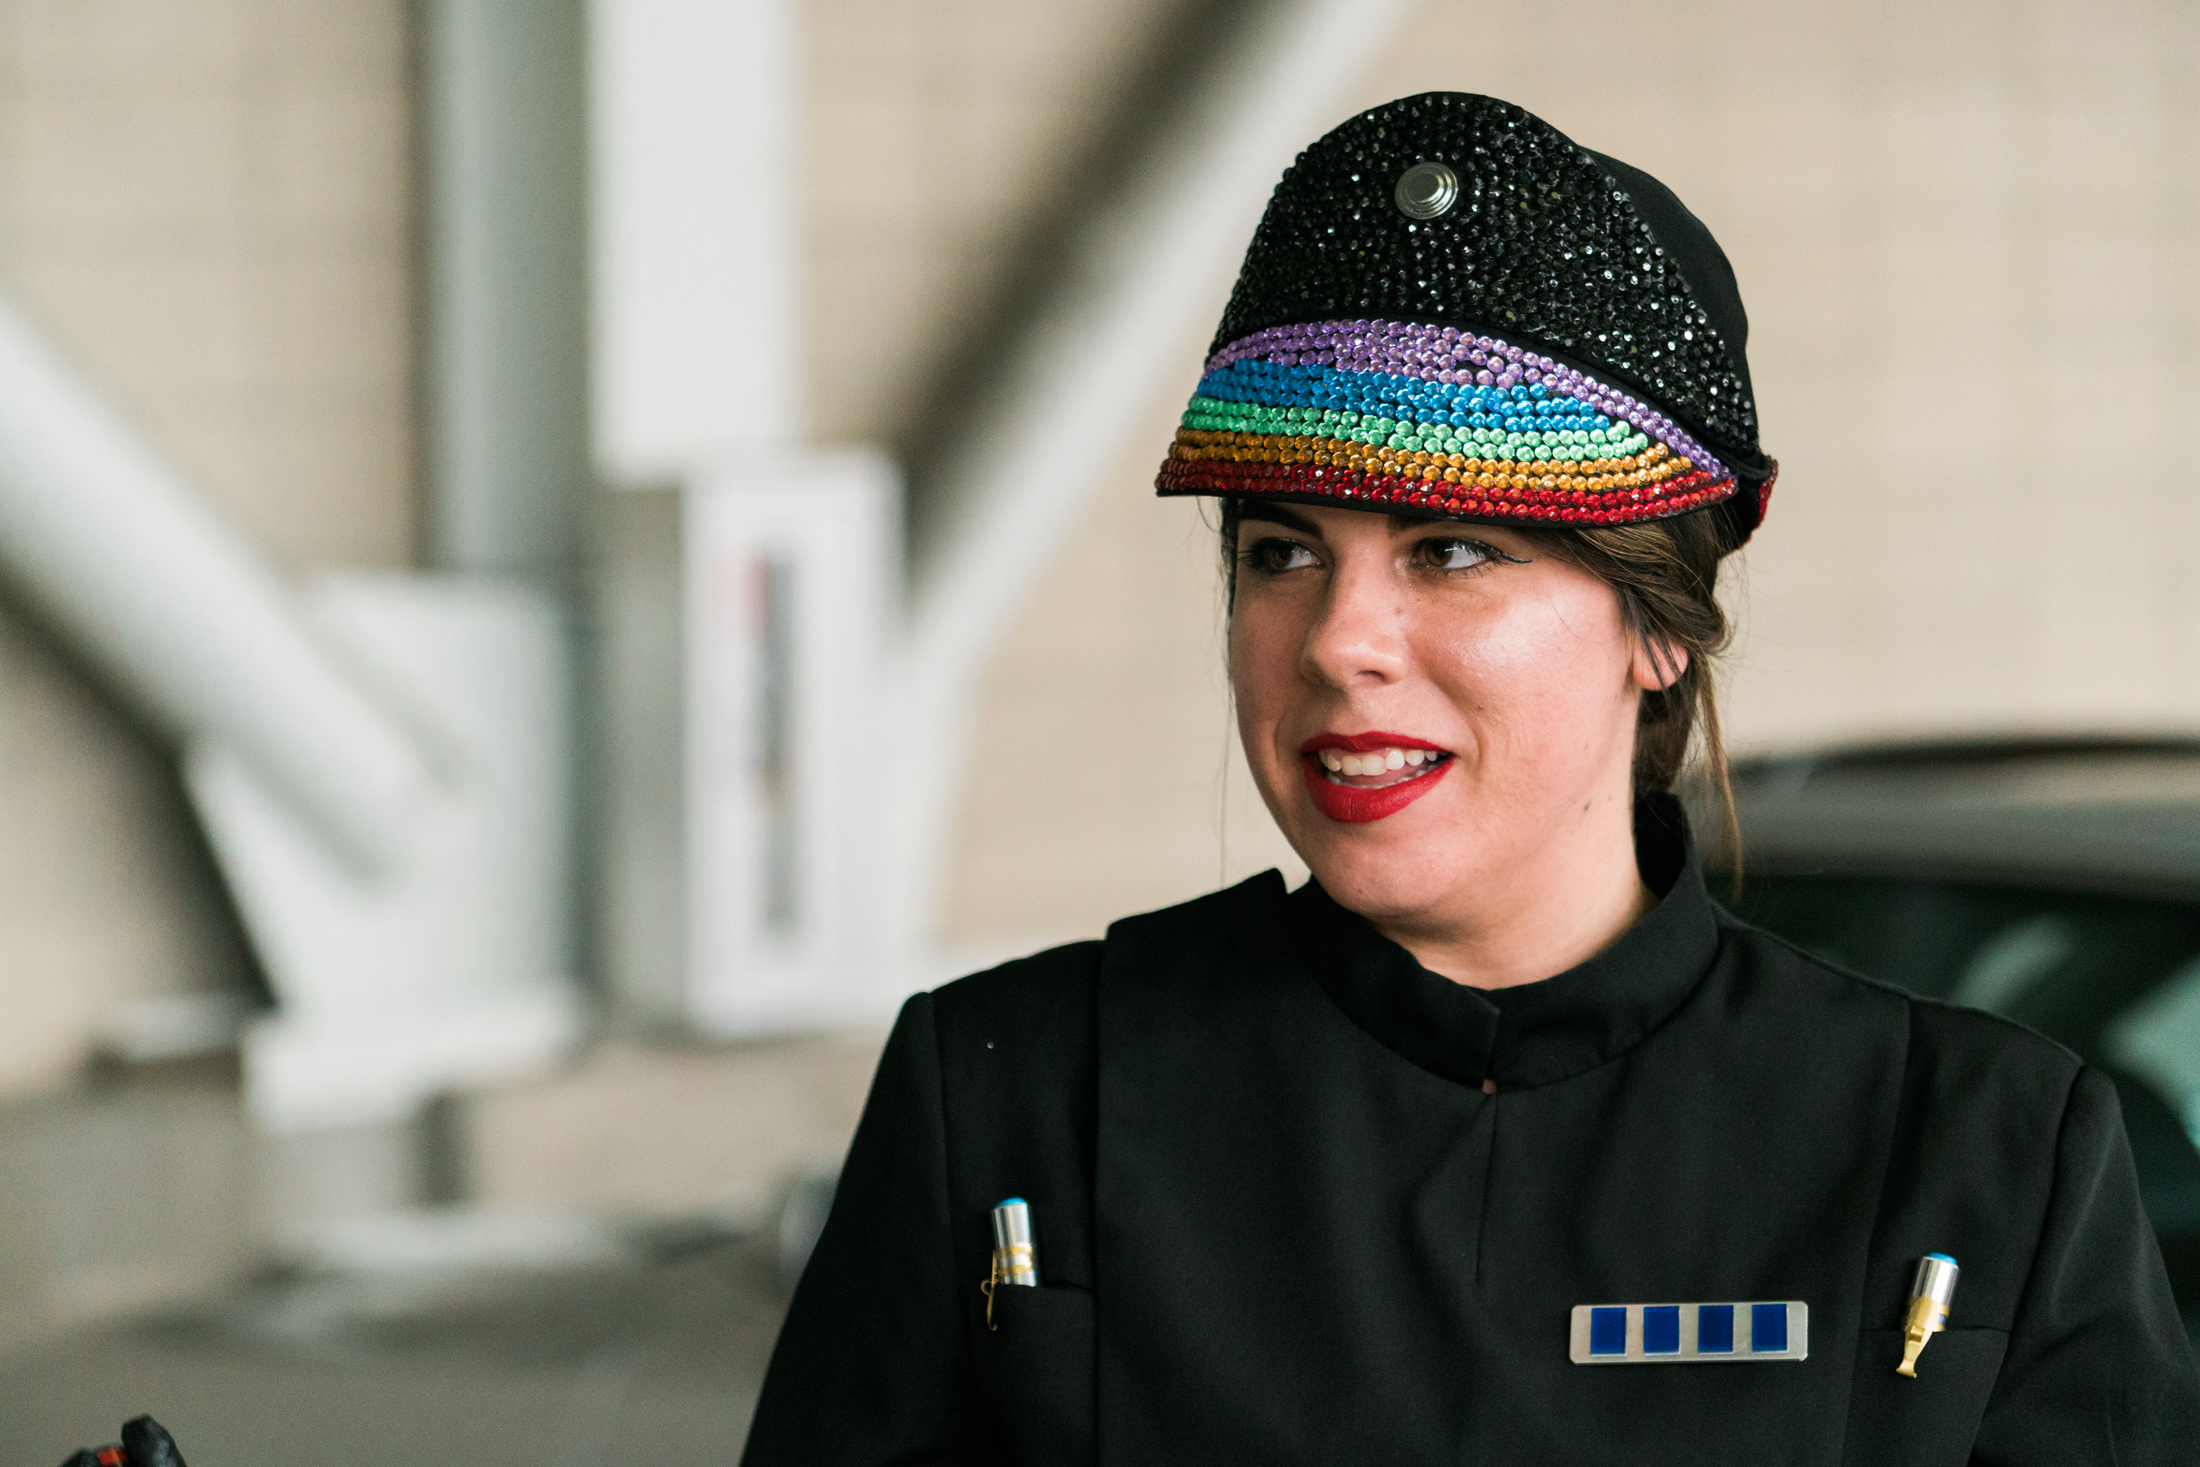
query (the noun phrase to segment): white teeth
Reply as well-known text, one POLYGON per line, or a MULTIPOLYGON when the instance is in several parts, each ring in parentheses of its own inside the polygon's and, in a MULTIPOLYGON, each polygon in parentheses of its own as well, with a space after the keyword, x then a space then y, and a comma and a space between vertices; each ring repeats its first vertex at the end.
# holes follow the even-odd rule
POLYGON ((1317 756, 1325 769, 1332 773, 1352 777, 1373 776, 1410 767, 1418 768, 1435 763, 1441 756, 1438 750, 1388 748, 1363 754, 1348 753, 1331 749, 1318 751, 1317 756))

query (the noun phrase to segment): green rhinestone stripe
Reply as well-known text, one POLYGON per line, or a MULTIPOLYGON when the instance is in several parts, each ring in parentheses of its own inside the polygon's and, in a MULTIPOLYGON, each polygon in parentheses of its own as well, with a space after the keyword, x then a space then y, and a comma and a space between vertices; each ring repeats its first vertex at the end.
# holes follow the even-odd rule
POLYGON ((1180 425, 1195 430, 1320 437, 1408 451, 1455 453, 1479 458, 1531 462, 1561 461, 1592 462, 1634 456, 1649 447, 1649 437, 1630 428, 1614 441, 1594 442, 1585 430, 1518 432, 1419 423, 1340 410, 1305 408, 1279 408, 1194 396, 1180 425))

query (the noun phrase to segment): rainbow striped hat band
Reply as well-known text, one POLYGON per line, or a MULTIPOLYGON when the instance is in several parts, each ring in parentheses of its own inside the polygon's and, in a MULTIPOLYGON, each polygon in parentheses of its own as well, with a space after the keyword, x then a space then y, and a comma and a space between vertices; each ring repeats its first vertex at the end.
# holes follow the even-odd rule
POLYGON ((1663 412, 1551 359, 1500 340, 1454 329, 1371 319, 1270 328, 1232 343, 1211 358, 1158 479, 1162 494, 1292 494, 1374 506, 1403 506, 1462 516, 1539 523, 1618 523, 1682 513, 1724 500, 1737 490, 1735 474, 1663 412))
POLYGON ((1731 270, 1706 229, 1654 178, 1580 147, 1521 109, 1485 97, 1436 93, 1389 104, 1347 122, 1300 155, 1271 200, 1157 484, 1159 493, 1258 496, 1534 525, 1617 524, 1720 508, 1738 546, 1759 523, 1777 465, 1760 452, 1745 353, 1747 325, 1731 270))

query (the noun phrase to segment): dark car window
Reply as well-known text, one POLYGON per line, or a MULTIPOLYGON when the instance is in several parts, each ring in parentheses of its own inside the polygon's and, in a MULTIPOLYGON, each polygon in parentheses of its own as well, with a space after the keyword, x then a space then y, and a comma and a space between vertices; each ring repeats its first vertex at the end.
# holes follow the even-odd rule
POLYGON ((1753 876, 1735 907, 1736 913, 1843 967, 1916 992, 2002 1013, 2069 1046, 2112 1077, 2121 1097, 2145 1205, 2155 1227, 2182 1311, 2200 1346, 2200 1068, 2200 905, 1902 877, 1766 873, 1753 876))

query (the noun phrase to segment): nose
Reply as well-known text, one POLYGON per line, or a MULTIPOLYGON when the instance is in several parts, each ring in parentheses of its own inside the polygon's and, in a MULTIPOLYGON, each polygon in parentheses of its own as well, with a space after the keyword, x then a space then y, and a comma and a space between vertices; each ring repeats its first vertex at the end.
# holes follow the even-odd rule
POLYGON ((1399 591, 1375 559, 1345 555, 1329 577, 1319 615, 1309 630, 1302 654, 1302 669, 1313 681, 1344 691, 1386 685, 1403 677, 1408 659, 1399 591))

